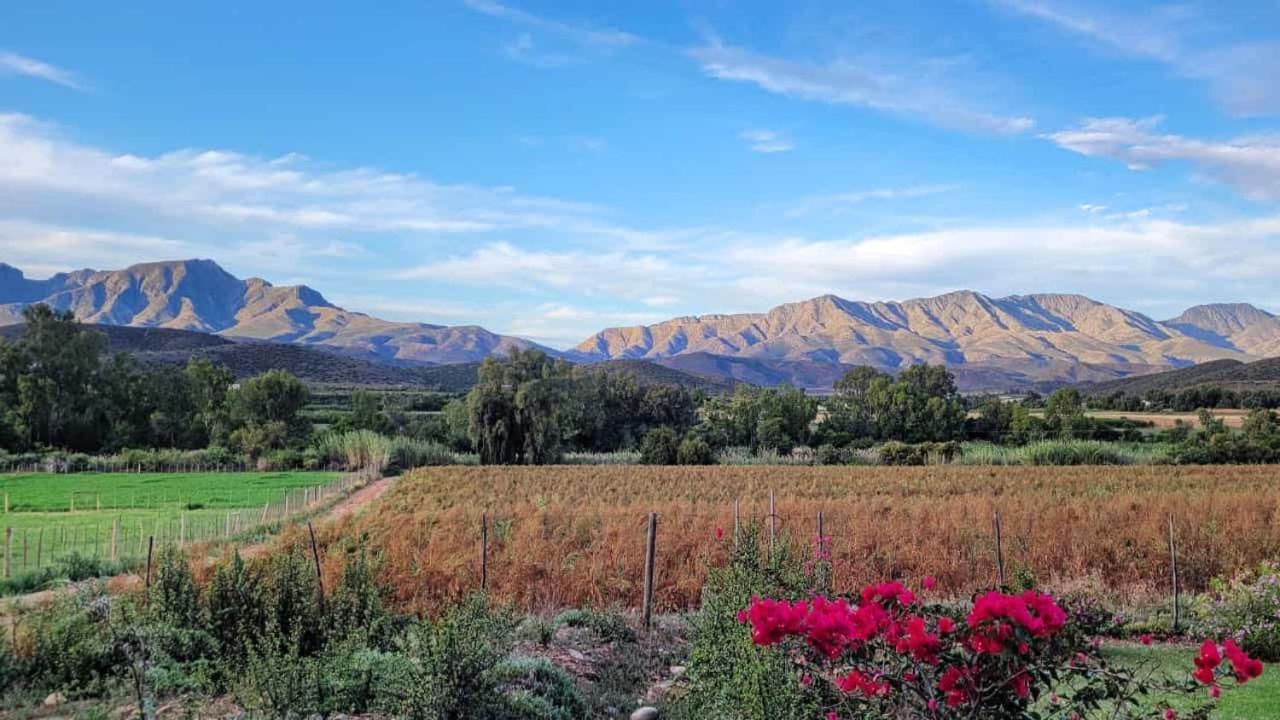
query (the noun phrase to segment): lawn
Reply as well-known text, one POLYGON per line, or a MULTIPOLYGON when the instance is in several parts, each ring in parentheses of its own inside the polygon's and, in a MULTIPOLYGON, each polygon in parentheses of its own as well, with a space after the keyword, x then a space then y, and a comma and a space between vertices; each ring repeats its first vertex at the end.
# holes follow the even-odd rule
POLYGON ((0 496, 8 497, 8 512, 0 516, 0 553, 8 552, 8 574, 15 575, 47 565, 55 559, 72 553, 101 558, 129 559, 143 556, 149 538, 154 537, 159 544, 198 541, 222 537, 261 524, 265 510, 272 521, 285 515, 284 497, 290 496, 290 513, 301 509, 306 497, 304 489, 329 485, 340 477, 340 473, 309 472, 278 472, 274 473, 142 473, 16 474, 0 476, 0 496))
POLYGON ((196 505, 210 509, 230 509, 259 506, 279 500, 287 490, 328 484, 338 477, 337 473, 295 471, 263 473, 251 472, 149 473, 75 473, 71 474, 23 473, 0 475, 0 493, 8 495, 10 512, 61 512, 74 510, 161 508, 174 509, 196 505))
MULTIPOLYGON (((1262 677, 1242 687, 1225 687, 1220 700, 1215 702, 1216 710, 1209 716, 1215 720, 1280 720, 1280 665, 1269 666, 1262 677)), ((1114 658, 1125 663, 1150 666, 1174 679, 1185 678, 1193 668, 1193 659, 1197 650, 1190 646, 1165 645, 1145 646, 1134 644, 1117 644, 1108 648, 1108 653, 1114 658)), ((1152 698, 1152 706, 1164 700, 1185 717, 1192 709, 1211 702, 1206 692, 1191 698, 1177 696, 1152 698)))

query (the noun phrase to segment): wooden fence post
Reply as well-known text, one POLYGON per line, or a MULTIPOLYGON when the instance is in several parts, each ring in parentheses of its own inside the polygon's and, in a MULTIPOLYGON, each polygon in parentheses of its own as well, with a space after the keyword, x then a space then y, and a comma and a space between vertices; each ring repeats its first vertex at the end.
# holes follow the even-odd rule
POLYGON ((772 561, 775 552, 776 534, 776 522, 777 518, 776 511, 774 491, 770 489, 769 500, 769 557, 772 561))
POLYGON ((737 547, 739 543, 740 529, 740 499, 735 497, 734 504, 734 522, 733 539, 735 547, 737 547))
POLYGON ((1002 551, 1002 539, 1000 517, 998 509, 994 514, 995 554, 997 574, 997 588, 1003 588, 1005 585, 1005 578, 1004 563, 1002 551))
POLYGON ((44 529, 42 526, 38 531, 37 537, 36 556, 36 564, 38 570, 42 567, 43 541, 43 533, 44 529))
POLYGON ((1172 629, 1174 633, 1178 632, 1180 620, 1179 586, 1173 517, 1171 513, 1168 518, 1168 529, 1173 606, 1172 619, 1172 629))
POLYGON ((184 512, 180 517, 179 542, 179 548, 185 547, 186 537, 186 528, 187 524, 186 519, 186 515, 184 512))
POLYGON ((114 520, 112 528, 111 551, 111 558, 112 562, 117 561, 119 556, 118 549, 119 545, 120 527, 120 520, 119 516, 114 520))
POLYGON ((654 579, 656 551, 657 512, 650 512, 648 517, 644 577, 644 593, 642 609, 643 624, 646 629, 650 628, 651 623, 654 588, 654 579))
POLYGON ((307 522, 316 574, 319 605, 322 611, 324 607, 325 599, 320 561, 318 553, 318 547, 312 523, 309 519, 307 522))
POLYGON ((148 539, 146 560, 146 564, 144 584, 145 593, 143 602, 145 608, 149 601, 149 591, 151 586, 152 568, 152 563, 154 544, 154 536, 150 536, 148 539))
POLYGON ((480 549, 481 571, 481 588, 482 592, 487 590, 488 562, 488 528, 487 513, 482 513, 481 522, 481 538, 480 549))

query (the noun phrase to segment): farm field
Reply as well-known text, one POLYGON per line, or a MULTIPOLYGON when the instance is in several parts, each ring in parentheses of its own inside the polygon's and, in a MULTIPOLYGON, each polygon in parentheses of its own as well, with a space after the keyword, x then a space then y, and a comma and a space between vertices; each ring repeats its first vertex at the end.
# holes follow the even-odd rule
POLYGON ((995 582, 994 515, 1001 513, 1003 561, 1008 582, 1032 581, 1059 592, 1086 588, 1132 599, 1162 598, 1169 590, 1168 528, 1172 517, 1183 590, 1202 590, 1210 578, 1276 556, 1280 546, 1280 486, 1274 469, 1262 466, 1128 467, 577 467, 424 468, 405 476, 374 510, 325 529, 324 542, 339 543, 358 537, 383 556, 382 571, 402 609, 437 610, 480 586, 481 515, 488 514, 488 589, 493 596, 528 610, 577 606, 638 605, 641 596, 646 518, 650 510, 658 514, 655 603, 662 612, 697 607, 708 561, 723 558, 732 547, 735 499, 739 502, 741 524, 768 533, 769 495, 775 494, 778 543, 793 539, 800 552, 810 552, 820 511, 835 570, 835 590, 845 592, 882 578, 935 576, 943 592, 959 596, 995 582))
MULTIPOLYGON (((1085 413, 1090 417, 1100 419, 1126 419, 1138 422, 1148 422, 1159 429, 1174 427, 1179 421, 1183 423, 1194 427, 1198 426, 1198 415, 1194 412, 1152 412, 1130 411, 1089 410, 1085 413)), ((1248 414, 1248 410, 1234 409, 1216 409, 1212 411, 1214 417, 1223 420, 1227 427, 1236 428, 1242 427, 1245 418, 1248 414)), ((1032 414, 1043 414, 1041 410, 1032 414)))
POLYGON ((143 555, 148 537, 155 537, 157 543, 215 538, 260 524, 264 516, 277 520, 283 511, 284 498, 289 495, 293 510, 302 508, 309 488, 328 487, 341 477, 339 473, 317 472, 281 472, 275 473, 136 473, 16 474, 0 476, 0 495, 8 497, 8 512, 0 516, 0 542, 5 542, 9 556, 8 571, 11 576, 47 565, 58 558, 75 552, 90 557, 127 559, 143 555))

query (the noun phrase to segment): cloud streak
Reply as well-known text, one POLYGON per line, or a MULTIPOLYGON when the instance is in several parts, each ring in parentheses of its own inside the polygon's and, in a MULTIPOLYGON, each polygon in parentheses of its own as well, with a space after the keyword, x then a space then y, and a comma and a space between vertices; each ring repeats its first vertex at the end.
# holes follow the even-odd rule
POLYGON ((0 52, 0 73, 13 74, 40 79, 79 91, 84 91, 89 88, 75 73, 51 64, 12 52, 0 52))
POLYGON ((1205 140, 1158 132, 1162 118, 1155 117, 1137 120, 1126 118, 1098 118, 1086 120, 1076 127, 1045 135, 1047 139, 1066 149, 1086 156, 1111 158, 1123 162, 1132 170, 1145 170, 1169 162, 1186 162, 1192 164, 1201 174, 1232 186, 1246 196, 1259 201, 1280 201, 1280 136, 1251 136, 1222 141, 1205 140))
MULTIPOLYGON (((1052 25, 1065 33, 1089 40, 1114 53, 1156 61, 1167 65, 1180 75, 1205 82, 1224 107, 1237 116, 1259 116, 1280 113, 1280 75, 1260 69, 1272 66, 1280 55, 1280 40, 1268 40, 1198 47, 1193 42, 1193 35, 1209 21, 1182 4, 1134 13, 1115 10, 1114 6, 1103 7, 1050 0, 990 0, 995 6, 1052 25)), ((1222 21, 1222 15, 1215 13, 1212 21, 1222 21)))
POLYGON ((740 138, 747 142, 749 147, 753 152, 770 154, 792 151, 795 146, 793 142, 783 134, 777 131, 761 129, 750 129, 740 132, 740 138))
POLYGON ((929 123, 959 129, 1001 134, 1016 134, 1030 130, 1035 124, 1030 117, 987 112, 970 106, 969 102, 955 96, 950 88, 956 83, 954 64, 943 61, 913 61, 908 67, 891 70, 882 63, 867 59, 839 59, 826 64, 816 64, 761 54, 713 40, 688 52, 707 76, 723 80, 751 84, 771 93, 813 102, 859 107, 917 118, 929 123))

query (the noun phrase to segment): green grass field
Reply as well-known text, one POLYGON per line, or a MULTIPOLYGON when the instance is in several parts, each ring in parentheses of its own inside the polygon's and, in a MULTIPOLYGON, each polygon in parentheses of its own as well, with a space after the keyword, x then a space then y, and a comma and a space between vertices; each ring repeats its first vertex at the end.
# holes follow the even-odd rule
MULTIPOLYGON (((1215 720, 1280 720, 1280 665, 1268 665, 1262 677, 1242 687, 1224 687, 1221 699, 1213 702, 1204 691, 1190 699, 1184 696, 1157 697, 1151 698, 1153 707, 1164 700, 1184 717, 1193 709, 1211 702, 1215 708, 1209 717, 1215 720)), ((1174 679, 1187 678, 1192 670, 1196 648, 1188 646, 1156 645, 1151 647, 1128 643, 1109 646, 1107 651, 1112 657, 1127 664, 1150 666, 1174 679)))
POLYGON ((72 474, 26 473, 0 475, 0 493, 8 496, 10 513, 33 512, 56 512, 104 509, 175 509, 198 505, 203 508, 224 510, 257 506, 279 500, 288 490, 327 484, 338 477, 337 473, 295 471, 264 473, 249 472, 237 473, 76 473, 72 474))
POLYGON ((257 526, 268 504, 272 521, 283 515, 284 498, 289 495, 292 513, 302 508, 304 489, 331 485, 342 476, 338 473, 316 472, 278 472, 274 473, 141 473, 18 474, 0 475, 0 497, 8 498, 8 512, 0 515, 0 552, 8 552, 8 575, 13 576, 50 565, 55 559, 74 553, 91 557, 125 559, 142 557, 149 537, 155 537, 157 543, 208 540, 257 526))

